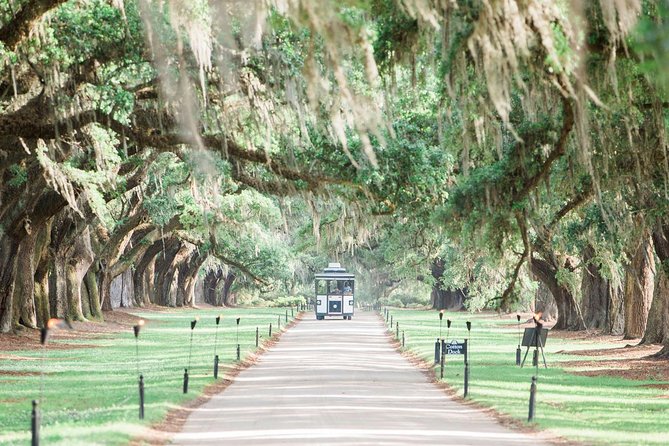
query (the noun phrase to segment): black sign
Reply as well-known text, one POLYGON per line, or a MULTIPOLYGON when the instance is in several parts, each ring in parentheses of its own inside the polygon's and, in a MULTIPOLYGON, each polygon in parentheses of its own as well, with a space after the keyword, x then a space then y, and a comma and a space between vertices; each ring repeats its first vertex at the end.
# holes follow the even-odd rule
POLYGON ((456 341, 451 341, 451 343, 447 343, 445 347, 446 349, 445 354, 450 355, 462 354, 466 354, 467 344, 466 346, 466 341, 461 343, 456 341))
POLYGON ((539 347, 543 348, 546 344, 547 337, 548 333, 548 329, 544 328, 541 329, 541 332, 539 337, 536 336, 537 332, 537 328, 525 328, 522 341, 522 346, 531 347, 539 347))

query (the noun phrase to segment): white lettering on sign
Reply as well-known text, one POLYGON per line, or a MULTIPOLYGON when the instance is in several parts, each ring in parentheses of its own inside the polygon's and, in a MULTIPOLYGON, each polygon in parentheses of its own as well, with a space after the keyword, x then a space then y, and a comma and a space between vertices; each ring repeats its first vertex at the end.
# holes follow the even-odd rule
POLYGON ((466 350, 466 344, 464 343, 460 343, 453 341, 453 342, 446 344, 446 350, 447 350, 446 354, 451 355, 460 354, 464 354, 466 350))

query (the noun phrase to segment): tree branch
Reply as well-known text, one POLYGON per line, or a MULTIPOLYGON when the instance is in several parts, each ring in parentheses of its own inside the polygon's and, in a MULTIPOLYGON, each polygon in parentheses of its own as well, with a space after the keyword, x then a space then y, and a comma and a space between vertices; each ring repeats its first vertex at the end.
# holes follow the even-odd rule
POLYGON ((34 25, 42 16, 51 10, 66 2, 68 0, 36 0, 25 3, 12 20, 0 29, 0 40, 8 50, 14 51, 18 45, 22 41, 26 38, 34 25))

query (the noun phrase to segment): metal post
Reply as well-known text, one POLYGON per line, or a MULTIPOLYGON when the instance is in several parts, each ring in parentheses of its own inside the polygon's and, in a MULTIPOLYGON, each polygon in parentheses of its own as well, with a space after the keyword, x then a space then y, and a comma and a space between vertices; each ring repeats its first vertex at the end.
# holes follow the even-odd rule
POLYGON ((443 381, 444 375, 445 356, 445 354, 444 356, 443 349, 442 351, 440 363, 440 379, 442 379, 443 381))
POLYGON ((240 344, 237 344, 237 361, 240 361, 241 358, 240 353, 240 344))
POLYGON ((188 388, 189 380, 188 369, 185 369, 183 383, 183 392, 184 394, 188 393, 188 388))
POLYGON ((288 320, 288 311, 286 308, 285 313, 285 321, 287 324, 288 320))
POLYGON ((521 349, 519 344, 516 350, 516 365, 521 365, 521 349))
POLYGON ((277 330, 280 331, 281 329, 281 318, 282 317, 278 316, 277 326, 277 330))
POLYGON ((259 329, 260 328, 256 327, 256 341, 255 343, 256 349, 259 345, 259 329))
POLYGON ((144 419, 144 384, 143 375, 140 375, 139 378, 139 419, 144 419))
POLYGON ((39 437, 40 419, 40 415, 38 405, 38 400, 32 400, 31 428, 32 435, 32 439, 31 446, 39 446, 39 437))
POLYGON ((533 376, 530 390, 529 409, 528 418, 528 422, 532 422, 534 418, 535 414, 536 391, 536 387, 537 377, 533 376))
POLYGON ((464 382, 464 395, 465 399, 468 395, 469 377, 469 366, 468 362, 465 362, 464 382))
POLYGON ((402 334, 402 347, 405 347, 405 333, 403 329, 402 334))
POLYGON ((393 321, 393 315, 391 315, 390 318, 390 326, 392 329, 393 321))
POLYGON ((217 379, 218 377, 219 361, 219 357, 220 356, 216 355, 214 361, 214 379, 217 379))
POLYGON ((435 351, 434 362, 435 364, 439 363, 440 359, 440 341, 438 338, 435 343, 435 351))
POLYGON ((396 322, 396 338, 399 339, 399 322, 396 322))
POLYGON ((469 345, 468 340, 467 338, 464 342, 465 346, 464 359, 465 363, 464 378, 464 395, 465 399, 468 395, 469 379, 469 370, 470 372, 469 363, 469 345))
POLYGON ((269 327, 269 332, 268 337, 270 337, 271 339, 272 335, 272 325, 270 322, 269 327))
POLYGON ((538 367, 538 351, 535 347, 535 349, 533 352, 532 362, 532 366, 538 367))

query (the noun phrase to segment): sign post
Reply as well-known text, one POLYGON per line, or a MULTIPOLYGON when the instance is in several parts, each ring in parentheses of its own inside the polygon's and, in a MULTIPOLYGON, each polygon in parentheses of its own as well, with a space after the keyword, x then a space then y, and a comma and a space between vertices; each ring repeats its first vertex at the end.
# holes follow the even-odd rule
POLYGON ((454 340, 445 345, 445 355, 464 355, 465 370, 464 379, 464 397, 467 397, 468 393, 469 377, 468 355, 467 350, 468 341, 459 342, 454 340))

